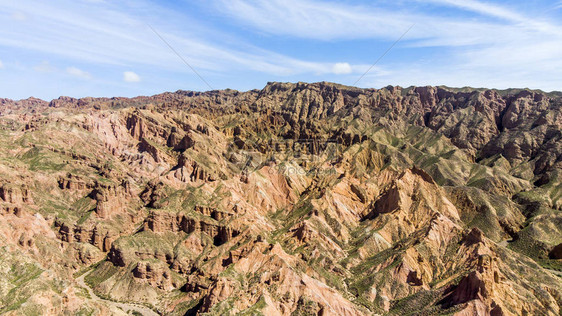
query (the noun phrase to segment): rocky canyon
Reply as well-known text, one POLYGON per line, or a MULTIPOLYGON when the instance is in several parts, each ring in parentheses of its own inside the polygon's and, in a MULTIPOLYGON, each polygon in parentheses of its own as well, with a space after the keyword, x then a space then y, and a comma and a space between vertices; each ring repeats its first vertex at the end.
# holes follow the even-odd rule
POLYGON ((0 99, 0 314, 11 315, 482 315, 562 315, 562 93, 519 89, 504 90, 437 87, 362 89, 331 83, 273 83, 258 91, 219 90, 204 92, 181 91, 131 98, 60 98, 50 101, 0 99))

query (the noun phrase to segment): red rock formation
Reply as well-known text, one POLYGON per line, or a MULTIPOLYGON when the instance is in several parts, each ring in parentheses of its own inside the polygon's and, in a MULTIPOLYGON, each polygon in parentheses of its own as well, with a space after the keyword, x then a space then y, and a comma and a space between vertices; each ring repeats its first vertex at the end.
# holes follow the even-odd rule
POLYGON ((30 190, 24 185, 22 186, 10 184, 4 184, 0 186, 0 198, 6 202, 14 204, 21 205, 22 203, 31 204, 33 203, 33 199, 31 195, 30 190))
POLYGON ((95 188, 91 194, 92 198, 95 199, 97 203, 95 211, 96 215, 101 218, 108 218, 115 214, 120 213, 124 210, 124 205, 122 204, 124 196, 123 188, 119 185, 111 184, 107 184, 97 183, 95 188))

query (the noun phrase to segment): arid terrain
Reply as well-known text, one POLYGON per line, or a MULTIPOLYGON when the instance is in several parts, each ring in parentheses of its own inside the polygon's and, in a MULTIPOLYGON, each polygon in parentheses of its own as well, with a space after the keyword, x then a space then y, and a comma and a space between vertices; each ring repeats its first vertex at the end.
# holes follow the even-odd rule
POLYGON ((504 90, 434 87, 364 89, 325 83, 270 83, 261 90, 193 92, 185 91, 135 98, 59 98, 49 102, 33 98, 17 101, 0 98, 0 315, 480 315, 562 315, 562 94, 520 89, 504 90))

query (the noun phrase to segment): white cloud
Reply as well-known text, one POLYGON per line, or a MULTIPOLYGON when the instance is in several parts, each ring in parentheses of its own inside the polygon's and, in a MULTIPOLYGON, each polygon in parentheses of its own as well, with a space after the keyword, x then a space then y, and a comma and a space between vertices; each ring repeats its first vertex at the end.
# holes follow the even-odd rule
POLYGON ((123 74, 123 80, 126 82, 140 82, 141 80, 140 76, 134 72, 130 71, 125 71, 123 74))
POLYGON ((352 73, 352 68, 350 64, 348 63, 337 63, 333 65, 332 72, 335 74, 348 74, 352 73))
POLYGON ((78 68, 74 67, 68 67, 67 69, 66 67, 66 72, 71 75, 74 76, 84 79, 90 79, 92 78, 91 74, 78 68))
POLYGON ((0 59, 0 69, 3 69, 4 67, 4 65, 2 61, 0 59))
POLYGON ((17 11, 13 13, 12 14, 12 19, 18 21, 24 21, 28 18, 27 17, 24 13, 17 11))
POLYGON ((38 72, 48 73, 57 71, 58 70, 47 61, 43 61, 38 65, 34 66, 33 69, 38 72))

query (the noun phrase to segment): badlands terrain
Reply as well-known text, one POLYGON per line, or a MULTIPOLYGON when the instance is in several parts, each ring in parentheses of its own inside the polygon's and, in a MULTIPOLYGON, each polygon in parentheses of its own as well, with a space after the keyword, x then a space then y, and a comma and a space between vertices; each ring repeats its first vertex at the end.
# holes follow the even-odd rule
POLYGON ((562 315, 562 94, 525 90, 456 89, 441 87, 362 89, 327 83, 270 83, 261 90, 164 93, 150 97, 122 98, 59 98, 49 102, 33 98, 17 101, 0 98, 0 315, 527 315, 562 315))

